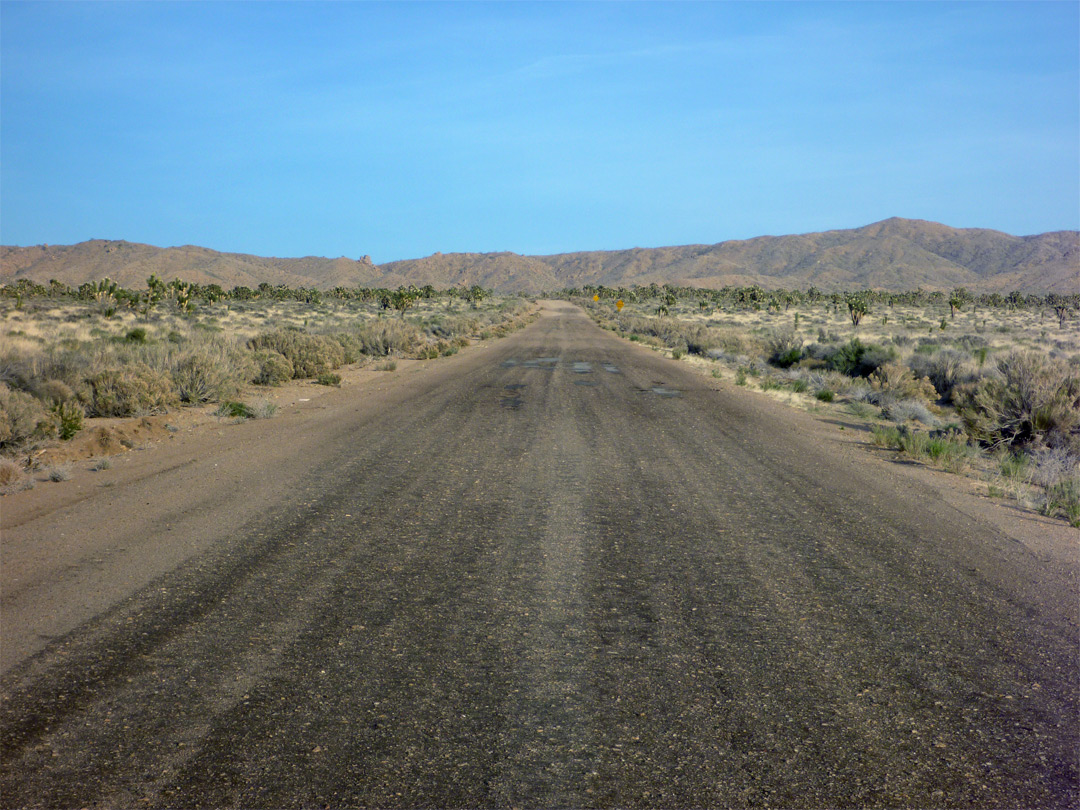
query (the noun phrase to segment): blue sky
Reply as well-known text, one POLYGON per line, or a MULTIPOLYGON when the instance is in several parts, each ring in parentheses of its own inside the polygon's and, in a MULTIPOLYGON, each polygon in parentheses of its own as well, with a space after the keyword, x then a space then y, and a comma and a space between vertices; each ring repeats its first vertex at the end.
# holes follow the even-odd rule
POLYGON ((894 215, 1023 234, 1080 227, 1080 7, 1078 3, 333 3, 0 3, 0 243, 67 244, 97 237, 278 256, 370 254, 377 263, 441 252, 510 250, 530 254, 698 243, 859 226, 894 215))

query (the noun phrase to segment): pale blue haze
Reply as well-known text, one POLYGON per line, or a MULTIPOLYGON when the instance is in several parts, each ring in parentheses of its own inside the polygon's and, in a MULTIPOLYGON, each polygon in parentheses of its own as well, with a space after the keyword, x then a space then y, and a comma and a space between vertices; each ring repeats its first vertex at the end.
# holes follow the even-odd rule
POLYGON ((1080 226, 1080 3, 481 3, 1 3, 0 17, 0 243, 66 243, 103 238, 280 256, 369 254, 378 262, 451 251, 553 252, 683 244, 858 226, 892 216, 928 219, 959 227, 989 227, 1020 235, 1080 226))

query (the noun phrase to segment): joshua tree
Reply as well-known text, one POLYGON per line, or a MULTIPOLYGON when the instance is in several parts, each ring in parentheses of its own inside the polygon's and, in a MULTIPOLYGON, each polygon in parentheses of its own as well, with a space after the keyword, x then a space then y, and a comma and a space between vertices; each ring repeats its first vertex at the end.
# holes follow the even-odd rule
POLYGON ((853 325, 857 329, 862 318, 870 310, 866 298, 861 295, 854 294, 847 297, 846 302, 853 325))

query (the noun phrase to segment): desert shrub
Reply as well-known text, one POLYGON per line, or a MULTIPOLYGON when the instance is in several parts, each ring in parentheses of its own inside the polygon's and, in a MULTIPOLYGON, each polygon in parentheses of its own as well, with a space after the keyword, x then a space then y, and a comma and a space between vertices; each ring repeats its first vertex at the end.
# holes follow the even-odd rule
POLYGON ((375 366, 375 370, 382 371, 386 371, 391 372, 396 371, 397 367, 396 361, 392 360, 388 360, 383 363, 375 366))
POLYGON ((802 338, 796 334, 793 329, 774 330, 766 341, 766 347, 768 362, 775 366, 786 369, 798 362, 802 356, 802 338))
POLYGON ((45 474, 49 481, 54 482, 61 482, 70 480, 72 475, 72 469, 70 464, 57 464, 49 466, 45 470, 45 474))
POLYGON ((802 353, 803 358, 818 361, 821 363, 827 363, 828 358, 837 350, 837 346, 818 342, 814 342, 803 348, 802 353))
POLYGON ((247 345, 253 350, 273 350, 287 358, 293 364, 293 377, 298 379, 312 378, 323 372, 333 370, 341 366, 345 360, 345 352, 340 343, 327 336, 306 334, 302 332, 284 329, 258 335, 252 338, 247 345))
POLYGON ((35 439, 43 438, 52 434, 55 429, 42 403, 30 394, 9 388, 7 384, 0 382, 0 450, 11 450, 16 449, 35 439))
POLYGON ((43 382, 35 388, 34 393, 38 398, 45 402, 54 404, 61 403, 74 399, 75 395, 73 390, 63 381, 54 379, 50 379, 43 382))
POLYGON ((82 429, 84 413, 82 405, 76 401, 68 399, 54 403, 51 410, 51 417, 57 434, 60 439, 65 441, 71 439, 82 429))
POLYGON ((235 394, 242 383, 250 379, 250 358, 242 356, 223 345, 207 344, 191 350, 183 350, 170 359, 169 372, 181 402, 195 404, 218 401, 235 394))
POLYGON ((364 346, 363 342, 359 336, 353 333, 341 332, 336 332, 329 336, 341 346, 344 353, 343 364, 350 364, 358 362, 364 354, 364 346))
POLYGON ((429 334, 438 338, 451 338, 475 334, 480 329, 482 324, 478 319, 466 316, 437 316, 429 322, 424 327, 429 334))
POLYGON ((853 377, 858 376, 867 377, 883 364, 896 358, 895 349, 882 347, 875 344, 864 344, 857 338, 853 338, 850 342, 835 349, 825 358, 829 367, 846 375, 853 377))
POLYGON ((261 385, 274 386, 293 379, 294 375, 294 368, 292 362, 279 352, 271 349, 258 349, 252 353, 252 360, 254 371, 251 382, 261 385))
POLYGON ((255 400, 251 406, 251 410, 255 419, 267 419, 271 418, 277 413, 278 409, 277 404, 268 400, 262 399, 260 400, 255 400))
POLYGON ((1080 528, 1080 481, 1075 476, 1046 488, 1043 492, 1040 510, 1044 515, 1053 516, 1061 515, 1075 528, 1080 528))
POLYGON ((929 426, 934 426, 938 425, 938 420, 927 407, 925 401, 917 399, 888 399, 882 406, 882 415, 889 420, 899 423, 910 421, 916 421, 929 426))
POLYGON ((954 400, 969 435, 981 442, 993 446, 1035 446, 1061 447, 1080 454, 1080 371, 1062 361, 1049 358, 1034 352, 1013 352, 998 361, 996 374, 986 376, 974 383, 958 387, 954 392, 954 400))
POLYGON ((915 354, 909 359, 908 365, 916 376, 928 378, 939 395, 947 401, 951 401, 953 389, 961 382, 965 381, 966 355, 953 349, 943 349, 931 355, 915 354))
POLYGON ((366 322, 358 328, 357 335, 361 342, 364 354, 377 357, 385 357, 394 352, 410 354, 423 339, 423 335, 418 327, 411 323, 397 319, 374 319, 366 322))
POLYGON ((147 341, 147 330, 142 327, 135 327, 128 331, 123 339, 128 343, 141 344, 145 344, 147 341))
POLYGON ((34 484, 33 478, 27 474, 21 465, 10 459, 0 459, 0 496, 23 490, 32 488, 34 484))
POLYGON ((1052 487, 1080 476, 1080 455, 1072 453, 1068 449, 1060 447, 1053 448, 1045 447, 1036 449, 1027 457, 1030 470, 1029 476, 1031 483, 1046 488, 1052 487))
POLYGON ((816 392, 815 397, 820 401, 828 403, 833 402, 835 397, 834 392, 828 389, 823 389, 816 392))
POLYGON ((938 393, 931 381, 927 378, 917 378, 910 369, 894 362, 886 362, 870 375, 870 389, 879 395, 881 399, 903 399, 916 400, 926 403, 937 401, 938 393))
POLYGON ((440 356, 440 351, 437 345, 433 344, 429 344, 420 347, 414 355, 416 359, 434 359, 440 356))
POLYGON ((107 367, 88 375, 78 393, 79 400, 84 404, 88 416, 113 417, 130 416, 163 411, 179 401, 171 378, 163 372, 153 369, 140 361, 117 367, 107 367))
POLYGON ((321 385, 330 386, 340 386, 342 379, 341 375, 333 372, 323 372, 316 377, 316 383, 321 385))
POLYGON ((899 428, 890 426, 871 425, 871 443, 878 447, 891 448, 899 448, 901 432, 899 428))
POLYGON ((9 351, 0 357, 0 383, 5 385, 12 389, 27 391, 31 390, 34 380, 39 376, 38 371, 35 367, 35 359, 23 353, 16 351, 9 351))
POLYGON ((220 404, 216 412, 217 416, 225 418, 247 419, 256 417, 255 411, 249 406, 242 402, 233 400, 224 400, 220 404))

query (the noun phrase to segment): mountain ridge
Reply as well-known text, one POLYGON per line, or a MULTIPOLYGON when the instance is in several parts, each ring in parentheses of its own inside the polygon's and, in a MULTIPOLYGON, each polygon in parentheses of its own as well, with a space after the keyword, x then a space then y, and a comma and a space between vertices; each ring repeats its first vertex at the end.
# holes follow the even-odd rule
POLYGON ((439 287, 476 284, 502 292, 538 292, 585 285, 624 286, 656 284, 709 287, 759 285, 765 288, 874 289, 897 291, 919 288, 947 290, 961 285, 975 292, 1047 292, 1074 293, 1080 290, 1080 231, 1055 231, 1023 237, 988 229, 954 228, 935 222, 894 217, 857 228, 724 241, 719 243, 601 251, 584 251, 534 256, 511 253, 448 253, 375 265, 369 258, 323 257, 278 258, 223 252, 192 245, 164 248, 118 240, 90 240, 73 245, 0 246, 0 284, 26 278, 43 284, 54 279, 73 286, 107 277, 127 287, 142 288, 150 274, 204 284, 254 287, 263 282, 330 289, 336 286, 394 287, 411 284, 439 287))

